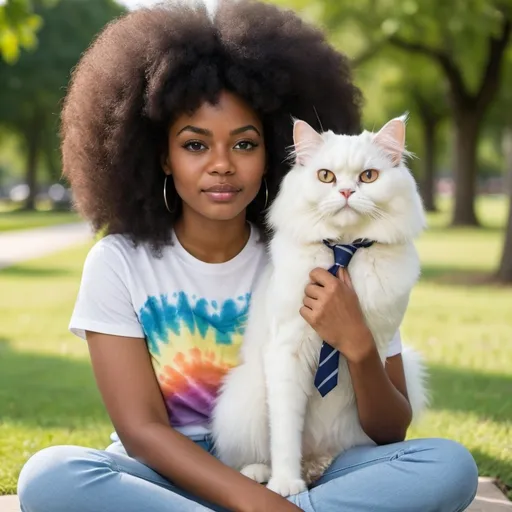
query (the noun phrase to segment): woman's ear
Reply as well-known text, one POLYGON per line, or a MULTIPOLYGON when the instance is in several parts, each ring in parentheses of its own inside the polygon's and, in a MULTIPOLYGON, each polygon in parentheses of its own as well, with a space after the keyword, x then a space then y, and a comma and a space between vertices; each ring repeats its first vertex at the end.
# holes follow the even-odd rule
POLYGON ((169 176, 172 174, 172 171, 168 162, 168 156, 163 154, 160 160, 161 162, 161 166, 165 174, 169 176))

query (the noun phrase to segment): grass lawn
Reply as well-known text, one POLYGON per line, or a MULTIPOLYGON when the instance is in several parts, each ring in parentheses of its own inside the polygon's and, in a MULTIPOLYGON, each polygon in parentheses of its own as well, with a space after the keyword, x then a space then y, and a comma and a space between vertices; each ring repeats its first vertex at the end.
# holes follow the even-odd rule
MULTIPOLYGON (((496 476, 510 488, 512 482, 512 290, 491 284, 486 278, 497 266, 502 246, 502 226, 506 212, 506 203, 501 199, 488 198, 477 203, 487 229, 444 229, 448 217, 446 211, 430 216, 430 229, 418 243, 423 263, 423 277, 413 293, 402 333, 407 342, 423 351, 431 368, 433 403, 431 409, 422 422, 411 430, 410 436, 444 436, 460 441, 472 451, 479 465, 481 475, 496 476)), ((89 246, 83 246, 50 257, 0 271, 0 308, 3 320, 0 329, 0 494, 15 493, 17 475, 24 461, 37 450, 53 444, 78 444, 101 448, 108 444, 111 427, 95 387, 85 344, 67 332, 67 326, 77 291, 83 261, 89 246)), ((448 203, 440 202, 445 210, 448 203)))
POLYGON ((81 220, 79 216, 73 212, 45 210, 41 210, 33 212, 9 208, 4 205, 0 205, 0 233, 15 230, 20 230, 76 222, 81 220))

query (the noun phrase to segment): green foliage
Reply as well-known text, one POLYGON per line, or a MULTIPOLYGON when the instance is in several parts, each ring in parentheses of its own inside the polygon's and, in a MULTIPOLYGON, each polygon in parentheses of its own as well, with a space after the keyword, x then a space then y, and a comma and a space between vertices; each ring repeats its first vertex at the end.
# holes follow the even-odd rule
POLYGON ((5 78, 0 85, 0 121, 20 129, 33 120, 35 115, 43 116, 48 119, 59 111, 59 103, 63 96, 73 67, 77 62, 81 54, 88 46, 97 32, 108 22, 123 11, 113 0, 61 0, 53 9, 43 4, 35 10, 45 21, 39 33, 39 42, 36 50, 25 54, 13 67, 0 63, 0 76, 5 78))
POLYGON ((499 36, 505 12, 510 16, 510 6, 503 6, 498 1, 482 0, 453 0, 449 2, 442 0, 408 0, 400 2, 393 0, 344 0, 333 2, 325 0, 318 0, 323 7, 321 21, 333 32, 340 30, 348 20, 356 24, 368 42, 366 45, 382 45, 392 38, 397 37, 409 43, 417 43, 432 49, 445 52, 454 58, 457 65, 461 66, 469 90, 474 92, 479 85, 484 65, 487 58, 489 36, 499 36))
POLYGON ((59 115, 62 101, 71 75, 71 71, 98 32, 110 21, 124 12, 123 8, 113 0, 60 0, 55 6, 53 2, 36 3, 33 13, 45 21, 38 34, 38 44, 32 51, 23 53, 14 66, 0 60, 0 125, 18 136, 21 143, 21 151, 25 152, 29 161, 31 157, 36 161, 36 169, 44 167, 52 180, 57 180, 61 173, 58 132, 59 115))
MULTIPOLYGON (((19 59, 21 47, 27 50, 33 50, 37 44, 37 33, 43 25, 43 21, 42 17, 35 13, 33 7, 34 2, 29 0, 7 0, 5 5, 0 6, 0 58, 2 58, 7 62, 13 64, 19 59)), ((43 3, 48 6, 54 5, 58 0, 41 0, 35 3, 43 3)))
MULTIPOLYGON (((420 44, 435 52, 445 52, 460 70, 461 83, 466 93, 475 95, 480 86, 488 53, 490 36, 499 37, 505 15, 510 16, 511 4, 494 0, 455 0, 448 2, 441 0, 336 0, 274 0, 280 5, 296 9, 305 17, 326 29, 333 43, 353 60, 355 80, 365 95, 365 127, 377 127, 387 120, 406 111, 411 112, 408 127, 408 147, 422 160, 423 154, 421 115, 426 113, 439 120, 438 151, 436 162, 441 167, 449 169, 452 165, 452 131, 455 126, 451 121, 449 90, 446 77, 438 62, 425 54, 404 52, 402 48, 390 43, 394 38, 411 45, 420 44)), ((501 129, 510 119, 508 105, 512 106, 512 48, 507 51, 502 77, 500 97, 494 102, 492 110, 485 118, 486 123, 480 146, 480 172, 496 174, 503 167, 500 152, 501 129)), ((413 167, 418 166, 418 161, 412 161, 413 167)))

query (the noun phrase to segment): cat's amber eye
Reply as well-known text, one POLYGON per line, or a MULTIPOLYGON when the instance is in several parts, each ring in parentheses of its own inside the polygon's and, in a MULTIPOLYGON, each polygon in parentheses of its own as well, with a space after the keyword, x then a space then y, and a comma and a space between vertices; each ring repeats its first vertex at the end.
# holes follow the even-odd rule
POLYGON ((332 183, 336 181, 336 179, 335 174, 331 171, 326 169, 322 169, 318 171, 317 175, 319 180, 324 183, 332 183))
POLYGON ((380 172, 375 169, 367 169, 360 174, 359 178, 361 182, 366 183, 371 183, 377 180, 379 173, 380 172))

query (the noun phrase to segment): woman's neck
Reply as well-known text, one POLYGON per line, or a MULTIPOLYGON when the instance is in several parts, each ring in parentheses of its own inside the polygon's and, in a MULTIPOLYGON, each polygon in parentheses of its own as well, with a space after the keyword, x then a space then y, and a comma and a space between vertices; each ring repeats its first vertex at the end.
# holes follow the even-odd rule
POLYGON ((223 263, 232 259, 241 252, 247 243, 250 235, 250 227, 245 220, 245 211, 235 219, 223 221, 215 221, 196 216, 192 213, 185 212, 174 224, 174 231, 180 243, 186 251, 199 260, 208 263, 223 263))

